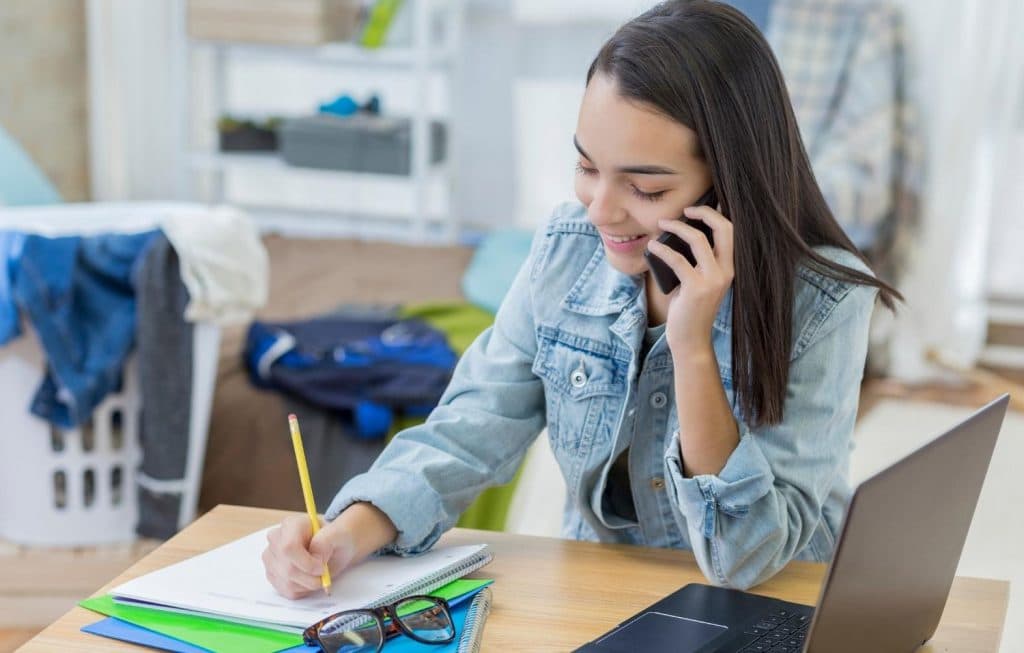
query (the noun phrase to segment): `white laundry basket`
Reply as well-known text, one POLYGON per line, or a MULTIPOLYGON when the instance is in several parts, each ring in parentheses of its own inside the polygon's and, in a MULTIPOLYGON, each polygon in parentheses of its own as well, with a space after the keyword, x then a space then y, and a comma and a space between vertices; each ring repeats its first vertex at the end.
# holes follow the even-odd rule
MULTIPOLYGON (((128 542, 136 538, 135 528, 138 520, 138 467, 141 457, 139 426, 142 405, 134 358, 126 363, 121 392, 108 395, 82 428, 64 431, 29 412, 31 400, 42 379, 46 365, 44 353, 32 329, 23 324, 24 335, 0 348, 0 539, 27 545, 68 547, 128 542)), ((180 481, 159 481, 159 491, 182 493, 179 528, 191 522, 195 516, 216 373, 220 330, 216 324, 196 323, 193 329, 192 392, 188 449, 185 477, 180 481)), ((48 234, 76 232, 73 219, 53 229, 37 229, 48 234)), ((0 218, 0 228, 22 227, 0 218)), ((123 229, 130 232, 139 225, 128 225, 123 229)), ((95 231, 92 224, 81 232, 95 231)))

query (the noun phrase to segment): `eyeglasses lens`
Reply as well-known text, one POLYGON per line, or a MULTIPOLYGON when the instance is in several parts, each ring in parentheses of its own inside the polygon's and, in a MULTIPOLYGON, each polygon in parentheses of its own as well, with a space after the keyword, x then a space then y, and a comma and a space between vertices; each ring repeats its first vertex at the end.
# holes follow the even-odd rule
POLYGON ((323 625, 319 631, 319 638, 325 653, 376 653, 384 638, 378 619, 370 612, 350 614, 340 617, 323 625))
POLYGON ((410 599, 397 604, 395 611, 403 625, 418 638, 426 642, 443 642, 452 641, 455 636, 455 628, 449 613, 441 603, 420 599, 410 599))

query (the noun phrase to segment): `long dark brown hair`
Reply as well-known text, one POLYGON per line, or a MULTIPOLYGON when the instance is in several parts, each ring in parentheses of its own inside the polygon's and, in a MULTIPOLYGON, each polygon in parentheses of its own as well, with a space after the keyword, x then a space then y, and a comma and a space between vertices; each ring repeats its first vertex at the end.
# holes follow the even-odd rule
POLYGON ((588 70, 587 83, 598 72, 616 81, 621 96, 650 106, 696 132, 702 157, 707 162, 723 212, 733 221, 735 275, 733 285, 732 373, 743 418, 754 425, 779 423, 782 419, 789 372, 795 275, 800 264, 829 277, 878 288, 881 301, 891 310, 902 297, 893 287, 871 275, 835 263, 811 249, 818 246, 833 246, 852 253, 868 263, 835 220, 814 177, 778 63, 762 34, 742 13, 726 5, 705 0, 665 1, 622 26, 603 46, 588 70))

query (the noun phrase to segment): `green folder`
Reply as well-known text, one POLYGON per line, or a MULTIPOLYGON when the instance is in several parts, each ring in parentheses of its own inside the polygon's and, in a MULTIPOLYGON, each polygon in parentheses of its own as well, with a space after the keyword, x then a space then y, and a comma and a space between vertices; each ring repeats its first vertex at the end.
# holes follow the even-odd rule
MULTIPOLYGON (((109 594, 80 601, 80 606, 107 616, 111 616, 148 629, 192 644, 199 647, 224 653, 272 653, 303 644, 301 635, 267 628, 255 627, 218 619, 117 603, 109 594)), ((494 581, 486 579, 459 579, 443 586, 429 594, 451 600, 467 594, 494 581)))

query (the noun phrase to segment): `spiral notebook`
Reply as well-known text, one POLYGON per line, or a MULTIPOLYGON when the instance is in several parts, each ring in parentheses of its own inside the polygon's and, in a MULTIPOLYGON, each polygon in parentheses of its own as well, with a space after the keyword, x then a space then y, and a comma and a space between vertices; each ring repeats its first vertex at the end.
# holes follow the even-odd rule
POLYGON ((405 558, 393 556, 374 557, 347 571, 332 583, 330 596, 319 593, 295 601, 281 597, 266 580, 261 555, 266 546, 266 529, 207 552, 127 582, 112 589, 110 593, 118 602, 171 611, 215 617, 245 624, 273 628, 287 632, 300 632, 309 625, 338 611, 363 608, 388 603, 407 595, 425 593, 472 572, 487 564, 493 558, 485 545, 439 546, 419 556, 405 558))
POLYGON ((463 623, 457 651, 459 653, 479 653, 482 641, 483 627, 491 608, 492 600, 492 592, 489 587, 485 587, 475 596, 468 608, 466 617, 463 623))

